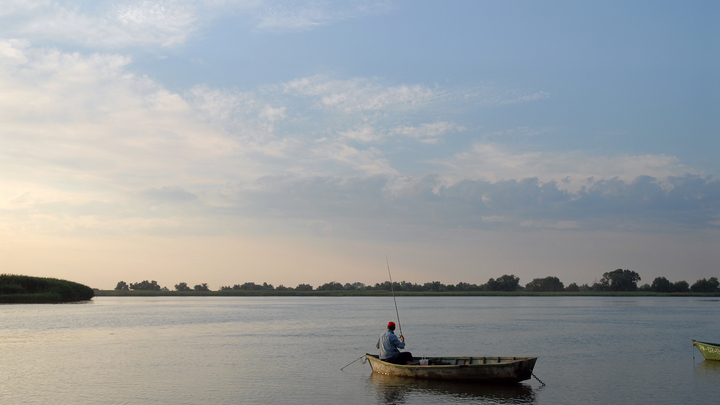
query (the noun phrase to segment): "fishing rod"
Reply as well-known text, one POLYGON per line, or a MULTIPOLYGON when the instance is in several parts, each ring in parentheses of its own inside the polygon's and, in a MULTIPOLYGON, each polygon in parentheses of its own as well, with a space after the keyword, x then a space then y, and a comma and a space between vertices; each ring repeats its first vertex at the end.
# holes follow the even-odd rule
POLYGON ((393 298, 395 306, 396 314, 398 323, 398 327, 400 332, 400 337, 403 337, 399 316, 396 300, 394 293, 393 284, 389 266, 389 262, 387 257, 386 255, 386 260, 388 271, 390 282, 391 291, 393 298))

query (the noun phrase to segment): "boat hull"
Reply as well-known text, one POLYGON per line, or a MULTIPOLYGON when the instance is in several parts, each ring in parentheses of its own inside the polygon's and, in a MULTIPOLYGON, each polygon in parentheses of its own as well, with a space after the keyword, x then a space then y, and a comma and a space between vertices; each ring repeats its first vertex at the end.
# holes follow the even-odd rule
POLYGON ((417 364, 421 358, 415 357, 412 365, 400 365, 388 363, 379 359, 377 355, 366 354, 373 372, 388 375, 422 379, 487 382, 514 383, 530 379, 537 357, 428 357, 430 365, 421 365, 417 364))
POLYGON ((697 347, 700 352, 706 360, 713 360, 720 361, 720 344, 716 343, 711 343, 703 342, 692 340, 694 346, 697 347))

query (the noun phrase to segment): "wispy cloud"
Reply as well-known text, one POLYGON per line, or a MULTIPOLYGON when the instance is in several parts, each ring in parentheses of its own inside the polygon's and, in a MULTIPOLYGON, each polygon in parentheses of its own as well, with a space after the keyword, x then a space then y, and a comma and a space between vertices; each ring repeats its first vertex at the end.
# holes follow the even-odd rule
POLYGON ((102 0, 89 4, 78 2, 0 0, 0 36, 11 37, 25 37, 35 40, 47 40, 109 49, 122 47, 145 46, 171 47, 181 45, 212 21, 228 13, 240 14, 240 22, 257 31, 284 32, 306 31, 317 27, 384 11, 392 8, 387 1, 311 2, 249 0, 134 0, 116 1, 102 0))
POLYGON ((420 126, 407 126, 397 127, 392 130, 393 134, 404 136, 416 139, 424 143, 435 143, 446 134, 450 132, 463 132, 466 128, 456 125, 455 123, 442 121, 444 122, 425 123, 420 126))
POLYGON ((316 76, 294 80, 283 86, 285 93, 303 96, 315 96, 317 101, 314 105, 318 108, 331 109, 349 113, 365 111, 376 111, 386 109, 404 109, 417 107, 440 97, 441 93, 421 85, 384 86, 372 80, 357 78, 349 80, 342 80, 332 79, 325 76, 316 76))
POLYGON ((519 127, 515 128, 507 129, 484 134, 487 138, 495 138, 518 137, 531 137, 539 135, 546 133, 552 132, 554 128, 545 128, 539 129, 528 127, 519 127))
POLYGON ((282 32, 305 31, 314 29, 321 26, 364 16, 388 11, 393 8, 390 1, 384 1, 351 0, 342 2, 320 1, 297 2, 279 1, 271 1, 264 4, 255 11, 256 29, 261 31, 282 32))
POLYGON ((199 198, 196 194, 186 191, 179 187, 163 187, 159 188, 151 188, 146 190, 141 193, 143 196, 153 200, 174 203, 182 203, 191 201, 195 201, 199 198))
POLYGON ((342 138, 365 143, 380 142, 386 140, 388 136, 398 136, 413 139, 423 143, 431 144, 436 143, 448 133, 465 131, 467 129, 452 122, 440 121, 442 122, 424 123, 418 126, 399 126, 388 129, 384 129, 376 128, 371 125, 365 124, 359 127, 339 132, 342 138))
POLYGON ((346 131, 340 131, 341 138, 347 139, 355 141, 367 143, 372 142, 377 142, 383 140, 386 136, 385 134, 379 131, 371 125, 366 124, 356 128, 350 129, 346 131))
POLYGON ((0 31, 0 35, 15 37, 27 37, 33 39, 40 39, 105 48, 111 48, 144 45, 173 46, 183 43, 197 28, 198 19, 196 2, 177 0, 145 0, 141 1, 109 2, 102 1, 92 5, 52 2, 27 2, 11 4, 4 14, 0 13, 0 22, 4 23, 0 31))

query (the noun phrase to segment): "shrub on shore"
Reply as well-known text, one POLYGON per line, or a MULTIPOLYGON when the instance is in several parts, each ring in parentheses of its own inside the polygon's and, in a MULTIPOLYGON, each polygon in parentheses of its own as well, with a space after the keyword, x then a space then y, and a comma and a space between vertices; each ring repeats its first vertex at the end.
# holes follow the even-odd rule
POLYGON ((67 302, 89 300, 94 296, 94 292, 90 287, 70 281, 51 278, 34 277, 21 275, 0 274, 0 303, 40 303, 67 302))

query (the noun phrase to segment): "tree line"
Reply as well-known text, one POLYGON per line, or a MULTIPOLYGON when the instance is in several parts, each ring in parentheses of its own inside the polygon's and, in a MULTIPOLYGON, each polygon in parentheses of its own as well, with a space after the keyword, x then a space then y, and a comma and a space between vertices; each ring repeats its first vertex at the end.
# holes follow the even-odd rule
MULTIPOLYGON (((489 279, 487 283, 478 285, 464 282, 447 285, 437 281, 420 284, 403 281, 392 283, 392 290, 414 292, 444 292, 501 291, 508 292, 519 291, 544 292, 642 291, 664 293, 679 292, 677 293, 696 292, 702 293, 720 292, 718 277, 703 278, 691 285, 683 280, 672 283, 664 277, 657 277, 651 284, 637 285, 641 278, 636 271, 618 269, 613 271, 605 272, 599 282, 580 285, 573 283, 566 285, 555 276, 534 279, 523 287, 520 283, 520 278, 511 274, 489 279)), ((333 281, 314 287, 308 284, 299 284, 295 287, 287 287, 281 284, 276 287, 265 282, 258 284, 251 282, 220 287, 219 291, 231 291, 235 290, 248 291, 270 290, 275 291, 351 291, 355 290, 376 291, 391 291, 390 281, 369 285, 359 282, 343 284, 333 281)), ((115 290, 131 290, 170 291, 165 287, 160 287, 156 281, 145 280, 141 282, 128 284, 123 281, 118 282, 115 290)), ((206 283, 195 285, 192 289, 185 281, 175 285, 175 291, 211 291, 206 283)))

